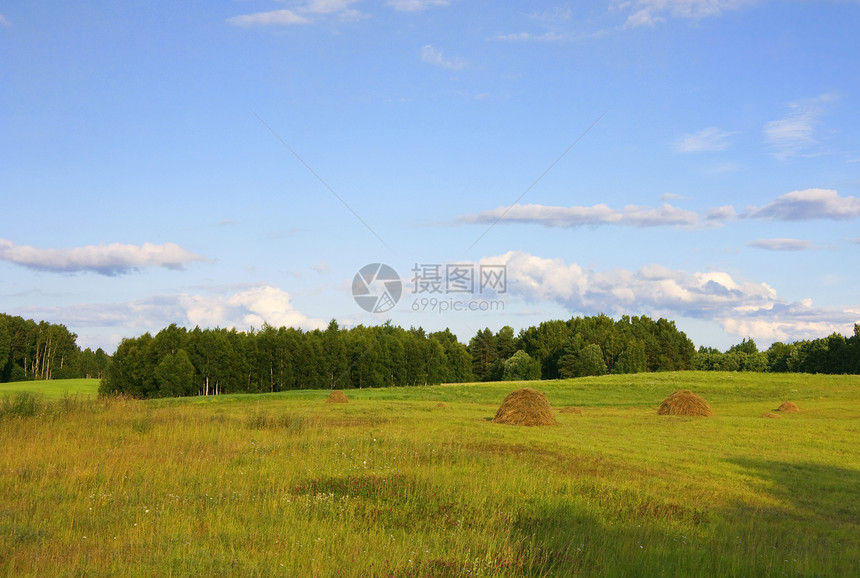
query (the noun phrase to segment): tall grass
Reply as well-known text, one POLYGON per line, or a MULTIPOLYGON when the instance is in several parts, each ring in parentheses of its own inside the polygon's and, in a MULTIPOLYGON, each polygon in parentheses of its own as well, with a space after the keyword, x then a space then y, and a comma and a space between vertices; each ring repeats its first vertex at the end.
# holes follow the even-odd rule
POLYGON ((557 414, 560 426, 533 429, 489 423, 502 398, 518 384, 350 391, 350 405, 324 404, 326 392, 142 402, 128 399, 32 400, 37 410, 0 414, 0 574, 20 576, 67 575, 510 576, 624 575, 713 576, 850 575, 860 564, 860 509, 855 496, 860 483, 860 450, 855 443, 860 405, 856 379, 763 379, 761 385, 699 374, 675 374, 626 379, 577 380, 539 384, 554 406, 581 405, 582 414, 557 414), (694 419, 655 415, 658 403, 671 389, 690 386, 714 407, 715 417, 694 419), (774 421, 758 417, 787 399, 798 402, 802 411, 774 421))

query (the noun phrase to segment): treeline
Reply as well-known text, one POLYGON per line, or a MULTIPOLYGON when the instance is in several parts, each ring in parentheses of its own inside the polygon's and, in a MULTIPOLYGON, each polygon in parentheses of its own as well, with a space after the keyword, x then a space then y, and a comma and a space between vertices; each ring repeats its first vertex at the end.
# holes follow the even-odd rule
POLYGON ((488 329, 481 330, 471 340, 468 347, 472 360, 472 370, 478 381, 492 381, 506 379, 550 379, 580 377, 613 373, 629 373, 686 370, 691 369, 696 350, 691 340, 670 321, 662 318, 655 321, 647 316, 635 317, 623 316, 617 321, 603 314, 597 316, 548 321, 521 331, 515 337, 513 328, 507 326, 495 333, 488 329))
POLYGON ((786 343, 774 342, 767 351, 759 351, 753 339, 746 339, 724 352, 720 352, 714 348, 700 347, 693 359, 693 369, 720 371, 791 372, 833 374, 860 374, 860 324, 854 324, 854 335, 848 338, 836 333, 824 338, 786 343))
POLYGON ((69 331, 64 325, 32 320, 0 313, 0 382, 59 379, 83 377, 100 378, 109 361, 109 356, 100 348, 94 352, 88 348, 82 351, 76 343, 77 335, 69 331))
POLYGON ((773 345, 764 352, 749 338, 723 352, 703 346, 696 350, 692 341, 669 320, 624 316, 617 320, 604 315, 547 321, 518 332, 508 325, 498 331, 480 330, 465 346, 448 330, 426 334, 422 328, 405 329, 388 324, 370 327, 340 328, 334 319, 325 330, 304 331, 299 329, 269 326, 243 333, 234 329, 186 329, 173 324, 155 334, 123 339, 112 357, 101 351, 81 350, 76 344, 76 335, 61 325, 0 314, 0 381, 100 377, 100 393, 122 393, 138 397, 165 397, 246 392, 272 392, 299 389, 341 389, 485 381, 551 379, 627 373, 692 370, 860 374, 860 324, 855 325, 853 337, 834 334, 825 338, 773 345))
POLYGON ((167 397, 232 393, 253 393, 305 389, 336 389, 423 385, 472 381, 471 359, 465 346, 448 330, 427 334, 420 328, 403 329, 388 323, 378 326, 343 329, 333 320, 326 330, 303 331, 299 329, 264 325, 263 329, 247 332, 223 329, 196 329, 189 331, 173 324, 152 336, 148 333, 136 338, 123 339, 114 354, 98 390, 104 394, 121 393, 137 397, 167 397))

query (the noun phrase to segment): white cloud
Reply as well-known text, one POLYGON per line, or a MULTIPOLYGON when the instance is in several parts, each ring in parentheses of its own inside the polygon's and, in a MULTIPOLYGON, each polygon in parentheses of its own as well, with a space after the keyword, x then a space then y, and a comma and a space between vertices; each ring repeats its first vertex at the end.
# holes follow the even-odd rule
POLYGON ((290 10, 284 9, 266 12, 260 12, 232 17, 227 19, 227 22, 233 25, 243 27, 277 25, 288 25, 309 23, 309 20, 290 10))
POLYGON ((748 246, 774 251, 799 251, 816 249, 819 247, 810 241, 787 238, 773 238, 769 239, 760 239, 747 242, 748 246))
POLYGON ((834 100, 835 96, 826 94, 817 97, 788 104, 790 111, 786 117, 766 123, 763 131, 766 142, 772 147, 774 157, 781 160, 801 154, 816 142, 814 136, 816 125, 824 111, 823 105, 828 102, 834 100))
POLYGON ((450 5, 450 0, 388 0, 387 5, 399 12, 416 12, 425 10, 431 7, 442 7, 450 5))
POLYGON ((11 23, 4 15, 0 14, 0 26, 7 27, 11 27, 11 23))
POLYGON ((728 138, 734 134, 720 129, 716 127, 708 127, 696 133, 685 134, 675 143, 674 148, 677 152, 685 153, 718 151, 726 149, 729 145, 728 138))
POLYGON ((528 32, 524 32, 505 34, 500 34, 496 36, 497 40, 513 42, 520 41, 554 42, 562 41, 568 38, 564 35, 549 31, 542 34, 536 34, 528 32))
POLYGON ((145 243, 141 246, 117 243, 94 245, 65 249, 41 249, 24 245, 19 246, 8 240, 0 239, 0 259, 33 269, 63 273, 87 271, 109 276, 121 275, 146 267, 162 267, 181 271, 189 262, 209 260, 201 256, 196 255, 172 243, 159 244, 145 243))
POLYGON ((616 3, 615 8, 629 14, 625 24, 625 28, 633 28, 643 26, 653 26, 670 18, 699 19, 718 15, 726 11, 735 10, 757 2, 757 0, 624 0, 616 3))
MULTIPOLYGON (((472 224, 521 223, 563 228, 604 225, 623 225, 641 227, 670 226, 692 228, 720 226, 724 222, 742 218, 750 218, 785 221, 793 221, 818 219, 847 220, 860 217, 860 197, 841 197, 836 190, 822 189, 807 189, 784 194, 763 207, 749 207, 739 215, 732 205, 711 208, 701 213, 679 208, 667 203, 657 207, 629 205, 619 210, 602 203, 589 206, 576 206, 566 207, 516 203, 509 207, 501 207, 475 214, 463 215, 457 218, 457 222, 472 224)), ((678 195, 663 195, 660 199, 683 198, 678 195)))
POLYGON ((491 223, 502 222, 535 223, 550 227, 575 227, 587 225, 618 224, 642 227, 661 226, 686 226, 691 227, 699 225, 699 218, 696 213, 665 204, 657 208, 629 205, 619 211, 601 203, 591 206, 579 206, 563 207, 532 204, 523 205, 515 204, 510 207, 501 207, 473 215, 462 216, 457 220, 467 223, 491 223))
POLYGON ((529 302, 561 304, 573 314, 644 314, 672 319, 683 317, 714 321, 725 330, 738 336, 767 340, 793 340, 818 337, 837 331, 849 334, 860 315, 856 308, 834 309, 813 308, 810 301, 786 304, 767 283, 738 280, 728 273, 719 271, 695 272, 672 270, 657 264, 646 266, 635 271, 620 269, 597 271, 558 259, 543 258, 519 251, 482 259, 481 264, 506 265, 508 287, 507 294, 529 302))
POLYGON ((847 220, 860 217, 860 198, 848 196, 844 197, 840 196, 837 191, 826 189, 807 189, 799 191, 795 191, 782 195, 772 202, 760 208, 753 208, 746 216, 759 219, 793 221, 819 219, 847 220))
POLYGON ((330 272, 330 267, 328 263, 324 260, 311 268, 321 275, 326 275, 330 272))
POLYGON ((151 297, 144 299, 122 303, 82 304, 57 307, 26 307, 20 311, 36 318, 44 318, 73 327, 119 327, 140 332, 157 331, 172 323, 191 328, 195 326, 231 328, 242 330, 261 327, 264 322, 276 327, 287 326, 310 330, 324 327, 328 324, 322 320, 306 316, 293 307, 290 294, 272 285, 236 288, 222 293, 201 293, 151 297))
POLYGON ((721 207, 717 207, 709 209, 705 216, 706 221, 722 221, 731 220, 736 217, 735 209, 730 205, 726 205, 721 207))
POLYGON ((310 0, 305 3, 297 6, 293 9, 282 9, 236 16, 226 19, 232 25, 245 27, 258 26, 307 24, 313 21, 304 15, 317 16, 335 16, 344 21, 354 21, 362 19, 365 15, 349 7, 358 0, 310 0))
POLYGON ((442 50, 438 50, 431 45, 428 44, 423 47, 421 51, 421 61, 432 65, 453 70, 461 70, 465 68, 466 64, 460 58, 450 59, 445 57, 442 50))
POLYGON ((294 309, 290 301, 290 294, 272 285, 264 285, 229 295, 206 296, 202 295, 180 295, 177 300, 180 307, 184 310, 189 325, 197 325, 209 327, 216 326, 241 329, 258 328, 267 323, 275 327, 287 326, 308 329, 324 328, 327 324, 319 319, 311 319, 294 309))

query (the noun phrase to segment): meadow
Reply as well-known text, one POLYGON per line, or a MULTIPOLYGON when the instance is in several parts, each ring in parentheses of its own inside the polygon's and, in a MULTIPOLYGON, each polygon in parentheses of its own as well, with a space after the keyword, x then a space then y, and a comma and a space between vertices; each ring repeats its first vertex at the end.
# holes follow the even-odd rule
POLYGON ((490 423, 503 397, 523 383, 492 383, 406 388, 347 390, 349 404, 326 404, 327 390, 143 401, 78 394, 51 398, 18 393, 0 394, 0 574, 12 576, 146 575, 291 576, 851 576, 860 565, 860 376, 686 372, 610 376, 528 383, 546 393, 554 408, 578 407, 581 413, 557 413, 558 426, 529 428, 490 423), (656 407, 670 392, 686 387, 705 397, 715 412, 709 419, 657 415, 656 407), (764 417, 787 399, 798 404, 801 411, 772 419, 764 417))
POLYGON ((31 392, 45 398, 54 399, 69 397, 96 396, 98 393, 99 379, 81 379, 26 381, 0 383, 0 397, 13 395, 20 392, 31 392))

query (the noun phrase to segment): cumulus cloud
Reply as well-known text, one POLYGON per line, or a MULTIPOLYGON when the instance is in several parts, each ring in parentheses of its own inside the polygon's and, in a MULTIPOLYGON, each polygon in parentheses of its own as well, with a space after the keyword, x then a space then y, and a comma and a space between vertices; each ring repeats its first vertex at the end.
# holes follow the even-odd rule
POLYGON ((614 315, 629 314, 645 314, 670 318, 686 317, 713 321, 735 335, 766 340, 792 340, 816 337, 837 331, 849 333, 860 316, 859 309, 832 309, 812 308, 811 302, 785 303, 770 286, 765 283, 736 279, 728 273, 719 271, 691 272, 669 269, 661 265, 648 265, 637 270, 613 269, 598 271, 558 259, 543 258, 519 251, 513 251, 500 255, 482 259, 481 264, 506 265, 508 295, 539 303, 553 302, 563 305, 572 313, 595 314, 602 312, 614 315))
POLYGON ((122 303, 83 304, 45 308, 31 307, 22 309, 22 313, 41 318, 48 318, 72 327, 119 327, 140 332, 157 331, 172 323, 188 327, 194 326, 232 328, 243 330, 261 327, 264 322, 276 327, 287 326, 310 330, 325 327, 327 322, 306 316, 293 307, 290 294, 272 285, 233 288, 227 291, 211 293, 207 292, 190 293, 168 296, 155 296, 144 299, 122 303))
POLYGON ((624 27, 631 28, 643 26, 653 26, 670 18, 699 19, 715 16, 727 11, 734 10, 754 3, 759 0, 624 0, 616 3, 616 9, 629 14, 624 27))
POLYGON ((178 304, 184 311, 189 325, 214 326, 242 329, 254 327, 259 328, 265 323, 277 327, 283 326, 313 329, 325 327, 325 322, 319 319, 311 319, 293 308, 290 295, 279 288, 269 285, 264 285, 228 295, 181 295, 177 298, 178 304))
POLYGON ((691 227, 699 225, 699 218, 696 213, 665 204, 657 208, 628 205, 622 210, 616 210, 602 203, 591 206, 578 206, 564 207, 533 204, 522 205, 517 203, 509 207, 502 207, 476 214, 462 216, 458 220, 465 223, 492 223, 501 222, 534 223, 550 227, 575 227, 587 225, 617 224, 642 227, 665 226, 684 226, 691 227))
POLYGON ((454 70, 461 70, 465 68, 466 64, 459 58, 450 59, 445 57, 443 51, 439 50, 428 44, 423 47, 421 51, 421 61, 425 63, 444 68, 454 70))
POLYGON ((848 196, 844 197, 840 196, 837 191, 828 189, 807 189, 795 191, 782 195, 772 202, 762 207, 752 209, 748 212, 747 217, 771 220, 794 221, 820 219, 847 220, 860 217, 860 198, 848 196))
POLYGON ((732 136, 734 133, 722 130, 716 127, 708 127, 698 132, 683 135, 674 145, 676 152, 684 153, 705 152, 710 152, 724 150, 729 146, 728 137, 732 136))
POLYGON ((278 25, 289 25, 310 23, 308 19, 288 9, 281 9, 272 11, 255 13, 236 16, 227 19, 227 23, 237 26, 244 27, 278 25))
POLYGON ((208 261, 208 259, 190 252, 173 243, 156 244, 146 243, 140 246, 120 243, 104 244, 64 249, 42 249, 24 245, 16 245, 11 241, 0 238, 0 259, 33 269, 61 273, 83 272, 87 271, 109 276, 121 275, 147 267, 162 267, 181 271, 188 263, 196 261, 208 261))
POLYGON ((442 7, 450 5, 450 0, 388 0, 387 5, 399 12, 417 12, 425 10, 432 7, 442 7))
POLYGON ((774 251, 800 251, 817 249, 819 247, 810 241, 787 238, 773 238, 771 239, 761 239, 750 241, 746 244, 749 246, 774 251))

